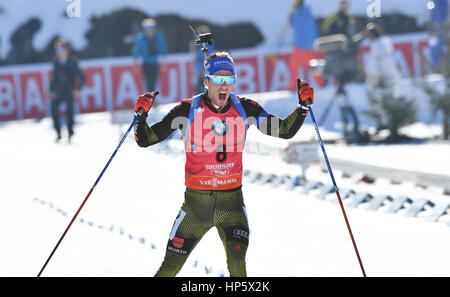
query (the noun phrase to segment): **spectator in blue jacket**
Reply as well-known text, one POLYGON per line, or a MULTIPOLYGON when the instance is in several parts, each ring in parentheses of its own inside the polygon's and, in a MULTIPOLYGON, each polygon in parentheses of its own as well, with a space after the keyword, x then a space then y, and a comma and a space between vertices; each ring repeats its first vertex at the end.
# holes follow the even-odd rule
POLYGON ((143 20, 141 24, 143 31, 138 33, 132 49, 132 54, 135 60, 135 65, 142 67, 144 77, 147 91, 154 91, 160 68, 164 66, 167 53, 167 46, 164 35, 157 29, 155 20, 150 18, 143 20))
POLYGON ((430 17, 433 24, 441 38, 446 38, 446 36, 447 30, 446 30, 448 15, 449 6, 447 0, 433 0, 428 6, 430 10, 430 17))
POLYGON ((449 6, 447 0, 433 0, 428 3, 428 7, 430 11, 430 17, 432 25, 432 33, 429 42, 430 51, 431 59, 433 66, 438 67, 447 60, 445 58, 448 54, 448 21, 448 14, 449 6))
POLYGON ((290 17, 289 21, 292 29, 294 33, 294 46, 302 49, 313 50, 314 41, 319 35, 319 31, 315 19, 312 15, 309 6, 305 5, 303 0, 296 0, 293 7, 290 17))
MULTIPOLYGON (((315 19, 311 13, 309 6, 305 4, 303 0, 294 0, 294 3, 290 13, 288 23, 293 33, 293 46, 294 46, 289 59, 289 66, 291 75, 289 88, 293 91, 296 87, 296 78, 300 76, 303 77, 309 77, 309 64, 310 60, 316 58, 316 53, 314 50, 314 40, 319 37, 319 31, 315 19)), ((289 27, 286 26, 282 35, 285 35, 287 30, 289 27)))

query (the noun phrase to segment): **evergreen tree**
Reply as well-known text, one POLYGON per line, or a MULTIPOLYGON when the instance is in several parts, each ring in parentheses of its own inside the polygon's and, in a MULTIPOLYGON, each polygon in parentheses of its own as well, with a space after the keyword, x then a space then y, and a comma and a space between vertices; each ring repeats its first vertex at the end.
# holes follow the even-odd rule
POLYGON ((368 94, 369 109, 365 113, 366 116, 376 121, 377 125, 377 133, 381 130, 388 129, 390 133, 386 140, 389 142, 399 142, 408 138, 399 134, 399 129, 402 127, 415 122, 416 118, 416 112, 415 101, 413 97, 409 98, 395 94, 393 87, 386 87, 381 80, 376 88, 370 88, 368 94))
POLYGON ((433 114, 434 116, 441 111, 443 116, 442 119, 442 128, 443 132, 442 135, 443 139, 448 140, 450 137, 450 78, 443 77, 445 84, 445 89, 443 92, 439 92, 437 88, 430 85, 431 84, 423 83, 421 84, 423 88, 427 93, 430 97, 430 102, 433 114))

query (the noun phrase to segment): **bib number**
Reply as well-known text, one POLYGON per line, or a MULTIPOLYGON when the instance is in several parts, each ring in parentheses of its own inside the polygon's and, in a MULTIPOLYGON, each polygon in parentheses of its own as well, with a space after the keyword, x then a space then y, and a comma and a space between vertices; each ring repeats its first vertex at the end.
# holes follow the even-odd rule
POLYGON ((226 161, 227 157, 226 146, 224 145, 219 145, 217 149, 216 157, 216 161, 219 163, 222 163, 226 161))

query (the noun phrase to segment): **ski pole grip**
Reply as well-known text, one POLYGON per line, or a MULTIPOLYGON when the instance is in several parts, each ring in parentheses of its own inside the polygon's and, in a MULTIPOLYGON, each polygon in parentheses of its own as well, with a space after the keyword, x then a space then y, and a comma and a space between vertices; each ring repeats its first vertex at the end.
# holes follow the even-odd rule
MULTIPOLYGON (((155 92, 151 92, 151 93, 154 97, 152 101, 152 104, 153 102, 156 98, 156 97, 159 93, 159 91, 153 91, 155 92)), ((144 112, 144 110, 141 106, 138 110, 138 112, 141 116, 144 112)))
POLYGON ((306 100, 306 104, 309 106, 312 105, 312 101, 311 98, 309 98, 306 100))

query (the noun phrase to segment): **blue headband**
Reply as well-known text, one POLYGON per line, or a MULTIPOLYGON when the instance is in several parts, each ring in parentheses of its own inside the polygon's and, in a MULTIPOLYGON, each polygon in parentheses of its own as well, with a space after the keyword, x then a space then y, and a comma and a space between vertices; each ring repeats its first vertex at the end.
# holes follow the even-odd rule
POLYGON ((212 75, 217 72, 221 70, 225 70, 229 71, 234 75, 235 75, 234 66, 233 62, 227 57, 215 57, 207 62, 205 66, 206 74, 208 75, 212 75))

